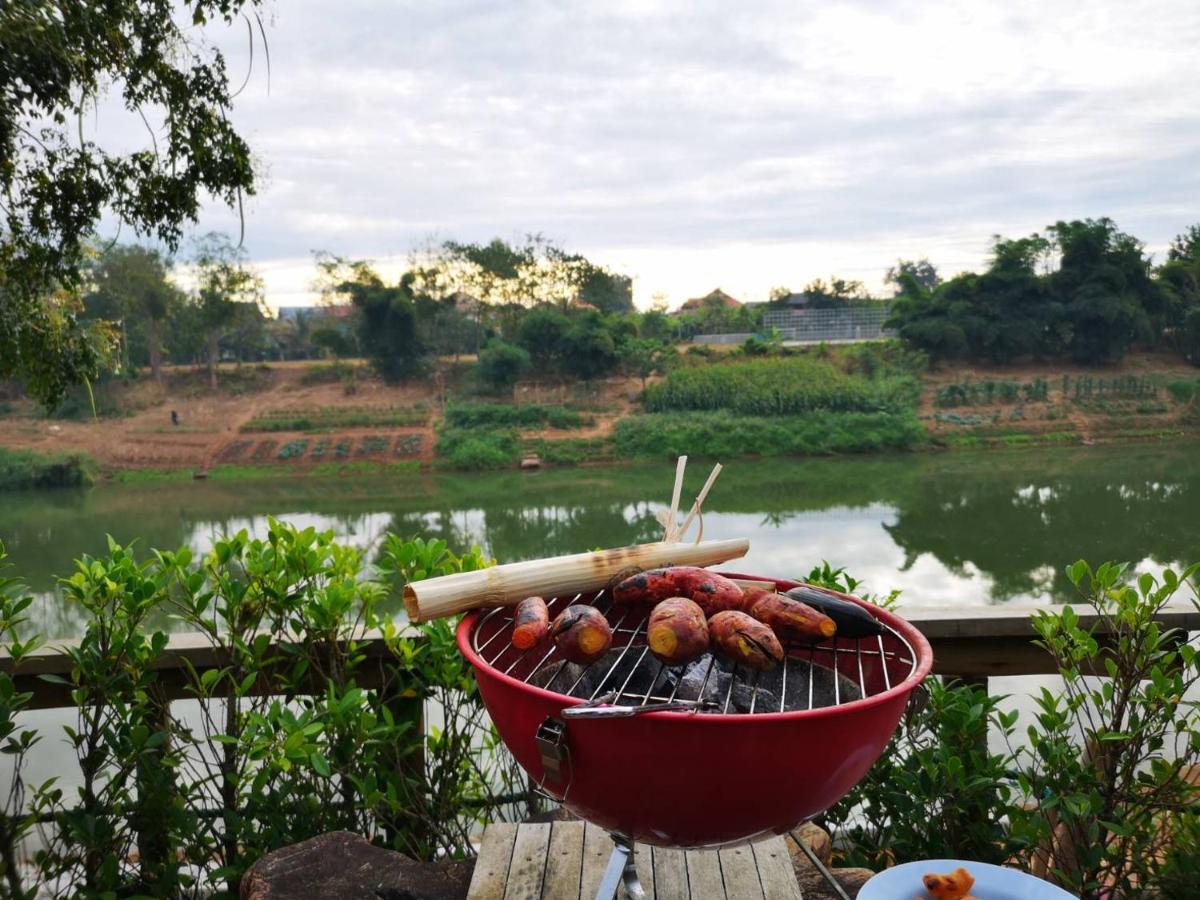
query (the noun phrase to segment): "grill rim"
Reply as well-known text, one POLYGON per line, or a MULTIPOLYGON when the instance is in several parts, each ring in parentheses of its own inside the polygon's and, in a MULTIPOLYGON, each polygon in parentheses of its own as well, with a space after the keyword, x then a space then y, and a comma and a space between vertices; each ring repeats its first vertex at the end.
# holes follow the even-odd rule
MULTIPOLYGON (((670 720, 688 719, 714 723, 711 727, 762 720, 773 721, 812 720, 867 710, 894 700, 899 695, 909 693, 930 674, 933 664, 932 648, 925 636, 913 625, 901 616, 851 595, 821 587, 820 590, 863 607, 908 641, 916 657, 913 669, 905 679, 880 692, 864 698, 835 705, 781 712, 747 713, 697 713, 690 711, 662 711, 641 713, 638 719, 651 720, 663 718, 670 720)), ((456 630, 456 641, 460 651, 475 668, 484 668, 492 676, 544 699, 559 703, 562 709, 585 704, 586 700, 536 686, 508 674, 484 660, 474 647, 473 635, 481 620, 493 610, 489 608, 470 611, 459 623, 456 630)), ((806 583, 798 581, 738 573, 718 572, 726 578, 773 582, 781 593, 806 583)), ((604 722, 597 718, 590 722, 604 722)))

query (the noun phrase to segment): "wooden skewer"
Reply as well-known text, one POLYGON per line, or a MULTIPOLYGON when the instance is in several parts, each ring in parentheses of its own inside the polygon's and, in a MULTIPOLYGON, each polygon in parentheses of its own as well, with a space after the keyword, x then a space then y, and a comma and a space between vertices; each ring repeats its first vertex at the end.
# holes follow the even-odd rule
POLYGON ((697 515, 708 493, 722 469, 722 465, 718 463, 714 467, 701 491, 697 497, 683 523, 678 530, 676 539, 686 533, 696 515, 697 515))
POLYGON ((678 459, 670 510, 663 537, 663 542, 674 542, 678 540, 678 535, 675 528, 684 475, 688 457, 682 454, 678 459))

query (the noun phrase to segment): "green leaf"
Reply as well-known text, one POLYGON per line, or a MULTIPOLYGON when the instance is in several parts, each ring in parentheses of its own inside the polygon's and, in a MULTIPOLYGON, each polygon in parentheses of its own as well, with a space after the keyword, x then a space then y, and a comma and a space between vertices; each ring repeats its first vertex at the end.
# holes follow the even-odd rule
POLYGON ((310 761, 314 770, 320 775, 327 778, 331 776, 331 770, 328 762, 322 754, 318 751, 313 751, 310 755, 310 761))

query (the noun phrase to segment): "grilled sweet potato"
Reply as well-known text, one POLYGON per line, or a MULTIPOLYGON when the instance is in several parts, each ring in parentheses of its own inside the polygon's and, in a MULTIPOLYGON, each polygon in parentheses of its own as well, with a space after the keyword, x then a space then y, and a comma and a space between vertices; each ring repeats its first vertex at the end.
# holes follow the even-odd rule
POLYGON ((713 647, 741 665, 764 671, 772 669, 784 659, 784 653, 781 645, 771 628, 743 612, 731 610, 717 613, 708 621, 710 638, 713 647))
POLYGON ((684 597, 698 604, 707 616, 729 609, 740 609, 745 599, 741 588, 729 579, 699 567, 678 566, 650 570, 630 577, 619 583, 612 591, 614 601, 621 604, 642 603, 653 604, 672 597, 684 597))
POLYGON ((612 589, 613 602, 620 604, 635 604, 639 603, 652 604, 676 595, 672 574, 674 570, 669 568, 659 568, 645 571, 629 577, 620 582, 612 589))
POLYGON ((581 664, 589 664, 604 654, 612 643, 612 630, 604 615, 594 607, 580 604, 569 606, 558 615, 550 626, 550 632, 559 650, 567 660, 581 664))
POLYGON ((681 597, 665 599, 652 610, 647 627, 647 642, 652 653, 660 660, 668 665, 683 665, 703 655, 709 648, 708 625, 703 610, 691 600, 681 597))
POLYGON ((709 618, 722 611, 742 609, 745 598, 743 591, 737 584, 722 576, 697 567, 675 567, 668 570, 675 589, 674 595, 689 598, 699 606, 709 618))
POLYGON ((528 650, 540 643, 547 636, 549 629, 549 612, 545 600, 538 596, 530 596, 521 601, 516 608, 514 615, 514 625, 511 642, 514 647, 520 650, 528 650))
POLYGON ((761 590, 752 590, 747 592, 745 610, 754 618, 767 625, 782 639, 818 641, 832 637, 837 631, 837 626, 832 618, 795 599, 771 591, 761 590))

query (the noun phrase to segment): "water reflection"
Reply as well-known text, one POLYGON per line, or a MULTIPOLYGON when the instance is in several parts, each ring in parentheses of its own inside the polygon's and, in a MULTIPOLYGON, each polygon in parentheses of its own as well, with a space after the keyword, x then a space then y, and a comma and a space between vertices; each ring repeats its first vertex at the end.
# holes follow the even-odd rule
MULTIPOLYGON (((1062 567, 1077 558, 1130 560, 1147 572, 1200 556, 1200 456, 1185 447, 1150 447, 952 454, 868 459, 738 461, 726 469, 705 507, 704 536, 714 538, 750 536, 751 553, 737 568, 777 576, 797 575, 823 559, 846 567, 874 590, 902 589, 909 604, 938 605, 1062 601, 1073 596, 1062 567)), ((106 534, 147 547, 209 549, 218 535, 242 529, 261 536, 271 514, 303 527, 327 528, 373 555, 386 531, 440 537, 456 548, 477 544, 500 560, 514 560, 653 539, 661 532, 654 511, 668 502, 673 466, 656 466, 477 475, 411 476, 390 481, 366 480, 175 483, 148 487, 104 486, 89 491, 4 495, 0 531, 17 569, 40 594, 37 623, 52 636, 76 635, 83 626, 79 611, 67 607, 54 595, 55 576, 69 574, 76 555, 104 552, 106 534)), ((708 472, 695 463, 684 496, 693 497, 708 472)))

